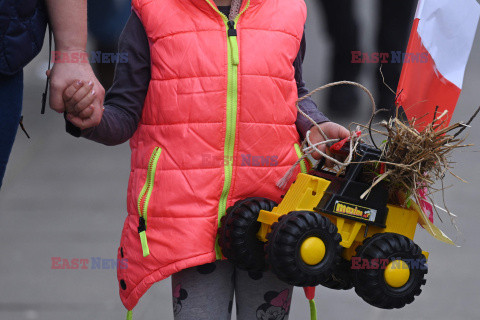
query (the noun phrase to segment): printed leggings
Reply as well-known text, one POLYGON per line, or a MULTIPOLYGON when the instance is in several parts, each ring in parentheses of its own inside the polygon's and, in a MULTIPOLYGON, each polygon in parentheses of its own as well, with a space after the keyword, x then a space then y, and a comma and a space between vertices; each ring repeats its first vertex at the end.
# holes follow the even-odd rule
POLYGON ((172 276, 173 311, 175 320, 227 320, 231 319, 233 300, 235 294, 237 320, 287 320, 293 291, 293 287, 281 281, 271 272, 248 272, 237 268, 229 262, 225 260, 183 270, 172 276))

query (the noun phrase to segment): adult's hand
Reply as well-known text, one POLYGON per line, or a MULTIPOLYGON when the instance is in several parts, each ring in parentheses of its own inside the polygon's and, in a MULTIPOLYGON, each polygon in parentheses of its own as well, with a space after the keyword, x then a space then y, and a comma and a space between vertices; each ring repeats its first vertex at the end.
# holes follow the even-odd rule
MULTIPOLYGON (((105 92, 103 87, 95 76, 89 63, 61 63, 55 63, 49 75, 51 83, 50 98, 50 105, 52 109, 58 112, 67 112, 69 121, 81 129, 93 127, 100 123, 103 112, 103 103, 105 92), (85 83, 92 82, 93 85, 92 90, 95 98, 92 104, 92 108, 88 108, 80 111, 73 108, 66 108, 63 98, 63 94, 66 88, 70 86, 79 79, 85 83)), ((69 55, 76 52, 68 52, 69 55)))
MULTIPOLYGON (((89 64, 81 61, 74 63, 70 62, 56 63, 49 74, 51 81, 50 104, 51 108, 58 112, 66 112, 70 114, 70 121, 75 125, 81 129, 98 125, 101 119, 103 108, 104 89, 95 77, 89 64), (94 84, 93 89, 96 93, 96 98, 93 104, 93 109, 90 116, 86 118, 88 111, 84 114, 75 114, 75 110, 66 110, 62 97, 63 91, 72 84, 75 80, 81 80, 86 82, 93 81, 94 84)), ((46 0, 50 20, 50 24, 53 31, 55 42, 55 49, 57 54, 66 56, 68 60, 76 54, 78 58, 86 55, 87 36, 87 0, 46 0)))

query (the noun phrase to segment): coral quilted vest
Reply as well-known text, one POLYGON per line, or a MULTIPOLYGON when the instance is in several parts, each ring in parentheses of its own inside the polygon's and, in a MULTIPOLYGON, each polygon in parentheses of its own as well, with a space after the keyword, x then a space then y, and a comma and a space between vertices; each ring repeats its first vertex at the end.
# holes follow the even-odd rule
POLYGON ((132 310, 151 285, 183 269, 211 262, 222 258, 216 243, 217 224, 227 208, 240 199, 255 196, 266 197, 279 202, 282 191, 276 187, 276 183, 299 157, 299 137, 295 124, 297 113, 295 105, 297 94, 293 63, 298 53, 306 16, 306 7, 303 0, 244 0, 238 16, 233 22, 219 12, 212 0, 133 0, 133 7, 144 25, 150 43, 151 65, 151 79, 140 123, 130 142, 132 151, 130 176, 127 201, 128 211, 118 252, 118 259, 127 259, 129 267, 117 269, 122 302, 128 310, 132 310))

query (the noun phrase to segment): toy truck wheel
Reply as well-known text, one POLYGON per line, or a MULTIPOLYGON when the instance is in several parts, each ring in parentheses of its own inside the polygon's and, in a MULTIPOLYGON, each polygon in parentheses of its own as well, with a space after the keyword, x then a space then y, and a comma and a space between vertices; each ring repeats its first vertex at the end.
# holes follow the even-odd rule
POLYGON ((289 284, 297 286, 315 286, 329 278, 334 270, 336 264, 340 262, 340 256, 341 248, 340 244, 341 238, 337 231, 337 227, 329 220, 316 212, 304 211, 295 211, 281 217, 278 222, 272 225, 272 231, 267 235, 268 241, 266 246, 267 262, 271 267, 273 272, 283 281, 289 284))
POLYGON ((358 260, 352 264, 354 279, 355 290, 358 295, 368 303, 374 306, 385 309, 401 308, 414 301, 415 296, 418 296, 421 292, 421 286, 426 283, 424 277, 428 270, 426 263, 426 259, 419 246, 415 244, 412 240, 402 235, 391 233, 382 233, 365 240, 363 244, 357 248, 357 255, 353 258, 358 260))
POLYGON ((257 221, 260 210, 266 210, 271 211, 277 204, 273 201, 265 198, 255 197, 237 201, 232 207, 227 209, 226 214, 221 220, 221 226, 219 230, 219 244, 224 256, 238 267, 245 270, 254 271, 260 271, 265 269, 265 262, 264 243, 257 238, 256 236, 261 224, 257 221))
POLYGON ((330 277, 329 277, 324 281, 320 283, 323 286, 331 289, 338 290, 348 290, 353 288, 353 279, 351 267, 351 262, 344 259, 338 264, 333 272, 330 277))

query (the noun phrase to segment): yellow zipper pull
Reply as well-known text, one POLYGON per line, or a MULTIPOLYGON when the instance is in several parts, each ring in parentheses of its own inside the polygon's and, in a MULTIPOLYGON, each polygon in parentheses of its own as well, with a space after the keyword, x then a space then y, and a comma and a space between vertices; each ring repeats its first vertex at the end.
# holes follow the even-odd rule
POLYGON ((232 64, 234 65, 238 65, 239 63, 239 56, 237 38, 237 31, 235 28, 235 21, 231 20, 229 20, 227 24, 228 26, 228 40, 230 45, 232 56, 232 64))
POLYGON ((148 256, 150 254, 148 245, 147 241, 146 232, 146 225, 145 220, 143 217, 139 217, 139 225, 138 230, 140 237, 143 254, 144 257, 148 256))

